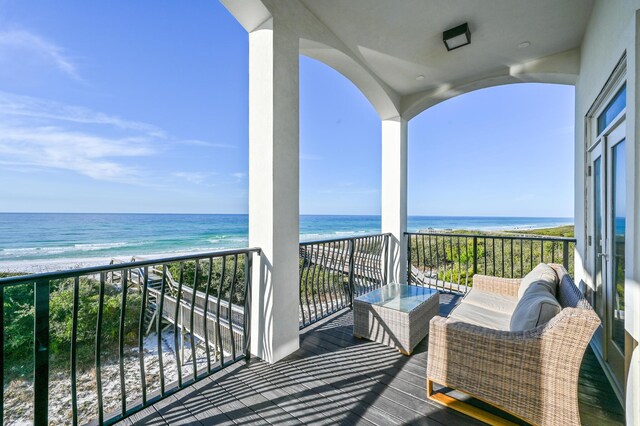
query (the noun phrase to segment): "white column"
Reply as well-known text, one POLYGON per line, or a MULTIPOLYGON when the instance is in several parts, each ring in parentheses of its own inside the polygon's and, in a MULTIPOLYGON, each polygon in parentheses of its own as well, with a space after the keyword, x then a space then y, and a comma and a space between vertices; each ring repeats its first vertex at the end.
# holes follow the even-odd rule
POLYGON ((261 260, 255 262, 251 295, 251 353, 269 362, 275 362, 299 348, 298 305, 299 179, 299 117, 298 38, 278 29, 277 21, 271 19, 249 35, 249 246, 262 248, 261 260))
POLYGON ((389 282, 407 282, 407 262, 404 232, 407 230, 407 121, 401 118, 382 120, 382 181, 381 192, 382 204, 381 208, 382 220, 382 233, 392 233, 390 249, 391 259, 388 272, 389 282))

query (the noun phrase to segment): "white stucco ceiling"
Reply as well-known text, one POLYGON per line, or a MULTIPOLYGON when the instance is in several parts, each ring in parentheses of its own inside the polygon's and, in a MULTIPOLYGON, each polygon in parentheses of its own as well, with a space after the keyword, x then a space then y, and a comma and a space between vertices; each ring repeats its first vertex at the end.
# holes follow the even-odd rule
POLYGON ((467 81, 478 75, 484 75, 528 61, 579 47, 593 6, 593 0, 322 0, 302 0, 305 6, 356 54, 360 55, 371 71, 400 95, 406 96, 455 82, 467 81), (465 22, 470 24, 472 43, 449 53, 442 42, 442 31, 465 22), (519 43, 527 41, 532 44, 526 48, 518 48, 519 43), (424 79, 416 80, 422 74, 424 79))
POLYGON ((579 73, 581 44, 595 0, 262 0, 220 0, 250 33, 263 25, 278 27, 274 31, 284 31, 300 40, 300 53, 317 59, 336 69, 356 84, 373 105, 382 119, 401 117, 410 119, 425 109, 451 97, 484 87, 517 82, 537 81, 551 83, 574 84, 579 73), (468 21, 471 32, 471 44, 452 51, 447 51, 442 40, 443 31, 468 21), (530 43, 526 48, 518 47, 523 42, 530 43))

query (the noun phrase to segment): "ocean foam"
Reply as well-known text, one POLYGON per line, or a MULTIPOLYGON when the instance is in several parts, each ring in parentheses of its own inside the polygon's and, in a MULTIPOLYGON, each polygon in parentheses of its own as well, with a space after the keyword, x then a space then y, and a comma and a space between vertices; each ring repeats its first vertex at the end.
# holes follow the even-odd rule
POLYGON ((6 248, 0 249, 0 259, 4 257, 20 257, 37 255, 41 256, 54 255, 72 252, 80 252, 106 250, 126 247, 128 246, 139 245, 139 243, 133 244, 125 242, 116 242, 112 243, 77 244, 66 246, 54 246, 34 247, 6 248))

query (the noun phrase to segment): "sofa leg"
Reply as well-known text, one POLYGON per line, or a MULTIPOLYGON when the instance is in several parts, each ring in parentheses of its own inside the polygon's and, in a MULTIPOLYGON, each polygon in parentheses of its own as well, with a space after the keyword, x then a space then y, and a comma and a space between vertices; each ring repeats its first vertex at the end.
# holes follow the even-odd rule
POLYGON ((485 411, 472 405, 442 393, 433 393, 433 381, 427 378, 426 390, 428 399, 449 408, 469 416, 480 421, 491 425, 502 426, 514 426, 516 424, 505 419, 485 411))

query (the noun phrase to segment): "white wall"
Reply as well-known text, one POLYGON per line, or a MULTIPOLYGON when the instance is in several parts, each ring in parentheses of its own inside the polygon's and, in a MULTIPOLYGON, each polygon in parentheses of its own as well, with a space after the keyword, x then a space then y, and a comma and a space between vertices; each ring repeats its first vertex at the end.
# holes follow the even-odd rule
MULTIPOLYGON (((586 161, 585 116, 625 51, 627 56, 627 114, 626 118, 627 156, 627 228, 626 235, 627 247, 625 292, 626 306, 625 328, 634 340, 640 341, 640 234, 640 198, 636 195, 640 189, 640 149, 636 135, 639 131, 640 121, 636 107, 638 100, 637 92, 638 82, 637 60, 640 44, 638 40, 638 15, 636 11, 640 8, 640 0, 597 0, 582 44, 580 74, 576 85, 575 150, 575 215, 577 244, 576 249, 576 281, 583 280, 592 287, 591 266, 587 264, 586 226, 587 222, 585 190, 586 186, 585 165, 586 161)), ((632 364, 627 382, 627 424, 640 424, 639 376, 640 366, 632 364)), ((632 363, 638 364, 638 347, 632 363)))

